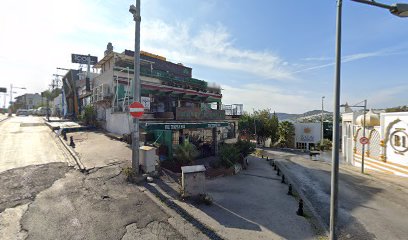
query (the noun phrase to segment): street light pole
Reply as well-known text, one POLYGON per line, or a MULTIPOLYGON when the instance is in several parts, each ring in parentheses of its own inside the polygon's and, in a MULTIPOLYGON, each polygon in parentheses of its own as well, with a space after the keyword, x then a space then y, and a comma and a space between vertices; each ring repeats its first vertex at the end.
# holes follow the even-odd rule
MULTIPOLYGON (((133 15, 135 23, 135 39, 134 62, 134 80, 135 78, 134 91, 135 97, 134 101, 140 102, 140 86, 141 88, 140 79, 140 24, 141 20, 140 9, 140 0, 136 0, 136 7, 133 5, 131 5, 129 10, 133 15)), ((139 121, 138 117, 133 119, 134 127, 132 137, 132 169, 135 174, 139 174, 139 121)))
POLYGON ((338 197, 338 183, 339 161, 339 125, 340 103, 340 81, 341 59, 341 28, 342 6, 342 0, 337 0, 337 9, 336 32, 335 69, 334 88, 334 105, 333 128, 333 144, 332 161, 331 184, 330 207, 330 239, 333 240, 337 239, 337 227, 338 197))
MULTIPOLYGON (((338 182, 339 160, 339 147, 340 143, 339 130, 340 98, 340 80, 341 58, 341 30, 342 8, 342 0, 337 0, 337 9, 336 32, 336 45, 335 68, 334 91, 334 104, 333 127, 333 145, 332 162, 331 185, 330 208, 330 240, 334 240, 337 239, 336 227, 337 221, 338 203, 337 205, 338 197, 338 182)), ((401 4, 389 5, 378 3, 374 1, 364 0, 351 0, 353 1, 388 9, 393 14, 400 17, 408 17, 408 4, 401 4)), ((365 118, 364 120, 364 126, 365 124, 365 118)), ((365 104, 366 106, 366 99, 365 104)))
POLYGON ((325 96, 322 96, 322 104, 321 119, 321 138, 320 149, 322 149, 324 136, 324 124, 323 126, 324 122, 324 100, 325 96))
MULTIPOLYGON (((364 104, 363 121, 363 138, 367 137, 366 136, 366 112, 367 104, 367 100, 364 100, 364 104)), ((361 173, 364 173, 364 166, 365 150, 365 144, 362 144, 362 158, 361 173)))

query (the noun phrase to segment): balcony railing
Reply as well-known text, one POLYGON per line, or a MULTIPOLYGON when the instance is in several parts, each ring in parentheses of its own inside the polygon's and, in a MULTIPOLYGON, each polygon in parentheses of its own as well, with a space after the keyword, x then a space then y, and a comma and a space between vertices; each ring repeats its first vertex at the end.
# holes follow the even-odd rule
POLYGON ((111 99, 112 95, 109 85, 105 84, 102 84, 98 86, 94 88, 93 87, 92 94, 92 100, 93 102, 97 102, 108 99, 111 99))
POLYGON ((222 105, 222 109, 225 110, 225 115, 230 116, 241 116, 243 113, 243 104, 225 104, 227 105, 222 105))

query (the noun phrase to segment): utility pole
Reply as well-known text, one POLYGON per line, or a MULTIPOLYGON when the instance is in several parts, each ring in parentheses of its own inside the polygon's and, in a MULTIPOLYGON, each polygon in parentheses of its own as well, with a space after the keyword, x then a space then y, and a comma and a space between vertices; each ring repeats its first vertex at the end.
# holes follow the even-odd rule
POLYGON ((320 148, 322 149, 324 137, 324 100, 325 96, 322 96, 322 104, 321 119, 321 139, 320 148))
POLYGON ((337 227, 338 205, 338 184, 339 162, 340 132, 339 134, 340 104, 340 91, 341 59, 341 39, 342 5, 342 0, 337 0, 337 8, 336 31, 335 63, 334 91, 334 103, 333 126, 333 143, 331 177, 331 184, 330 207, 330 223, 329 228, 330 232, 329 237, 330 240, 337 240, 337 227))
MULTIPOLYGON (((367 100, 364 100, 364 104, 363 121, 363 138, 367 137, 366 136, 366 112, 367 104, 367 100)), ((365 144, 362 144, 362 158, 361 173, 364 173, 364 166, 365 150, 365 144)))
MULTIPOLYGON (((140 11, 140 0, 136 0, 136 7, 133 5, 130 6, 129 12, 132 13, 135 23, 135 38, 134 61, 134 77, 135 81, 134 88, 134 92, 135 96, 134 101, 140 102, 140 86, 141 88, 140 79, 140 24, 141 20, 140 11)), ((135 174, 139 174, 139 118, 133 118, 133 123, 134 127, 132 137, 132 169, 135 174)))

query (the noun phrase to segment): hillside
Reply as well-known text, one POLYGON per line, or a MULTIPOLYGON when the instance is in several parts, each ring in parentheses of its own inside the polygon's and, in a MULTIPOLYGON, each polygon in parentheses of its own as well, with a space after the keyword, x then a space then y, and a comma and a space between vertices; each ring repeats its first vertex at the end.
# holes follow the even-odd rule
MULTIPOLYGON (((321 119, 321 110, 311 110, 313 111, 308 111, 302 114, 298 114, 280 113, 275 113, 278 117, 279 121, 285 121, 304 122, 313 122, 320 121, 321 119)), ((332 112, 324 111, 324 120, 327 121, 332 120, 332 112)))

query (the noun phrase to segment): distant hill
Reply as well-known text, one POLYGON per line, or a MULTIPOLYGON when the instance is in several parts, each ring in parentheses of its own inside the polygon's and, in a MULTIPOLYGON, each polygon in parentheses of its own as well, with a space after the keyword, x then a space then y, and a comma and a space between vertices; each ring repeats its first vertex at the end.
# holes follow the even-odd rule
MULTIPOLYGON (((311 122, 320 121, 321 117, 321 110, 311 110, 313 111, 308 111, 302 114, 298 114, 280 113, 276 113, 277 117, 278 117, 279 121, 284 121, 303 122, 311 122)), ((324 111, 324 120, 331 120, 332 118, 332 112, 324 111)))

